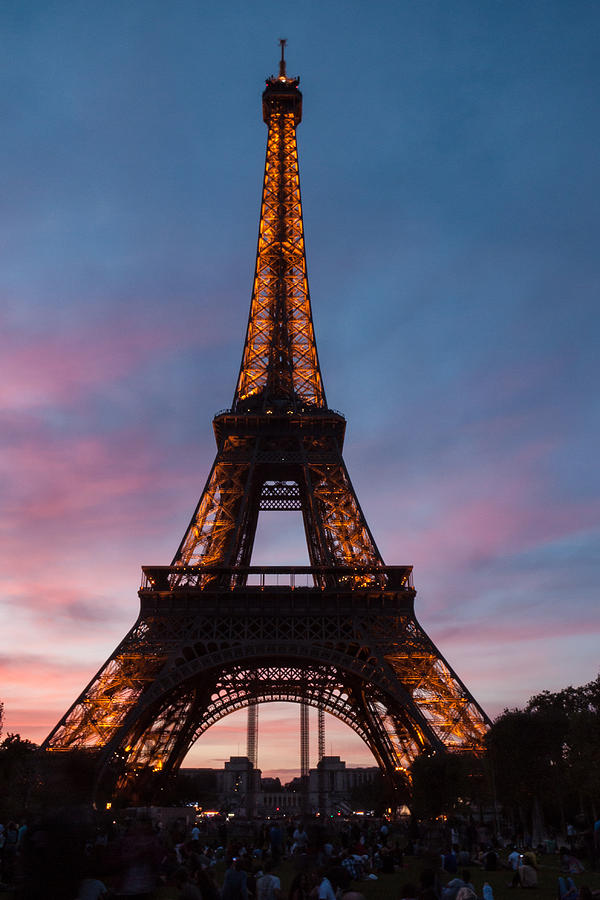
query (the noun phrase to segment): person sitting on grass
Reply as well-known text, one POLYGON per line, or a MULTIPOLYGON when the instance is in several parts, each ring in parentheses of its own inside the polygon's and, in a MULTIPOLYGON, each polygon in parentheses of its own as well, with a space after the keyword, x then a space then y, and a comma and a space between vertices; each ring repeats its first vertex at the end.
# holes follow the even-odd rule
POLYGON ((558 878, 558 894, 559 900, 578 900, 579 894, 578 890, 572 878, 568 877, 566 878, 562 876, 558 878))
POLYGON ((582 885, 579 890, 579 896, 578 900, 594 900, 600 896, 600 890, 593 890, 587 885, 582 885))
POLYGON ((477 900, 477 896, 473 888, 466 885, 460 888, 456 896, 456 900, 477 900))
POLYGON ((442 900, 456 900, 458 894, 461 889, 467 888, 475 894, 475 890, 470 880, 470 872, 467 870, 463 870, 460 877, 453 878, 442 891, 442 900))
POLYGON ((566 872, 571 875, 575 875, 580 874, 585 871, 585 868, 581 862, 574 856, 567 851, 566 848, 562 848, 561 867, 561 871, 566 872))
POLYGON ((538 878, 536 869, 529 864, 523 863, 515 872, 512 881, 509 885, 510 887, 535 888, 538 886, 538 878))
POLYGON ((487 871, 494 871, 498 869, 499 863, 499 858, 497 853, 492 847, 491 849, 484 851, 482 860, 483 868, 487 871))

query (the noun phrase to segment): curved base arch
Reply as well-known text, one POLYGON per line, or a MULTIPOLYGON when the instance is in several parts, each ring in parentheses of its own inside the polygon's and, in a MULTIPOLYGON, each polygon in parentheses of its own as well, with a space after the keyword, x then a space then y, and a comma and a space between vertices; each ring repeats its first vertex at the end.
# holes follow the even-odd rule
POLYGON ((253 703, 285 701, 307 704, 328 712, 351 728, 364 742, 382 770, 394 778, 401 780, 416 752, 421 749, 418 724, 411 717, 401 697, 392 695, 381 683, 382 678, 362 662, 358 673, 355 660, 349 660, 345 668, 333 662, 308 662, 302 654, 289 657, 283 662, 280 654, 266 657, 250 657, 228 665, 218 664, 207 668, 199 662, 185 679, 178 678, 171 687, 165 683, 159 693, 157 683, 153 685, 155 697, 136 707, 138 714, 135 721, 119 731, 117 746, 112 745, 105 755, 104 779, 115 769, 112 764, 117 759, 123 764, 118 782, 119 790, 125 790, 137 773, 144 770, 171 772, 177 770, 195 741, 222 718, 253 703))

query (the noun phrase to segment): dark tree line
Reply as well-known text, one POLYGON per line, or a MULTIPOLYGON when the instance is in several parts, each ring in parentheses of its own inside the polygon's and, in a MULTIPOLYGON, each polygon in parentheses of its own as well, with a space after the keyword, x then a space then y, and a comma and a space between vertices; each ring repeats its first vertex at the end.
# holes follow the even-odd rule
POLYGON ((94 762, 84 750, 65 754, 50 754, 42 750, 34 743, 15 734, 9 733, 0 740, 0 821, 5 822, 13 819, 19 821, 26 815, 43 813, 50 809, 58 810, 62 808, 89 804, 94 773, 94 762))
POLYGON ((413 764, 413 808, 416 816, 429 818, 444 814, 450 815, 463 812, 472 804, 497 811, 515 832, 533 833, 535 825, 554 828, 564 833, 567 822, 583 825, 597 818, 600 811, 600 674, 595 680, 580 687, 568 687, 556 693, 545 691, 532 697, 523 709, 507 709, 496 719, 486 736, 484 754, 478 756, 467 754, 422 756, 413 764))
POLYGON ((37 746, 30 741, 21 739, 19 735, 7 734, 0 742, 0 812, 4 817, 0 821, 20 815, 29 805, 30 798, 35 791, 37 782, 37 746))
POLYGON ((577 688, 569 687, 557 693, 546 691, 532 697, 524 709, 506 710, 494 723, 487 737, 487 753, 494 775, 498 798, 505 808, 527 825, 538 808, 544 821, 564 831, 567 822, 595 819, 600 808, 600 675, 594 681, 577 688))

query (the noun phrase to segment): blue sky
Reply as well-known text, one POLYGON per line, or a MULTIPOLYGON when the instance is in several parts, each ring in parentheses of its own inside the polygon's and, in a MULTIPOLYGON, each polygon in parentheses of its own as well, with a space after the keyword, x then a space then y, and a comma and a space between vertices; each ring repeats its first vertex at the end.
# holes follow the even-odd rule
MULTIPOLYGON (((197 2, 20 2, 2 4, 0 191, 0 454, 2 549, 2 686, 7 727, 40 741, 112 650, 136 616, 140 565, 171 561, 215 455, 210 418, 231 402, 241 354, 251 290, 266 135, 259 101, 265 77, 277 69, 278 37, 288 37, 288 73, 301 76, 305 115, 298 132, 309 276, 320 358, 329 404, 348 416, 345 458, 361 503, 387 563, 415 565, 418 618, 483 706, 493 715, 541 690, 588 682, 598 674, 598 376, 599 214, 597 53, 600 13, 597 3, 437 2, 205 3, 197 2)), ((283 563, 302 556, 296 529, 261 521, 261 553, 283 563)), ((194 753, 207 764, 226 755, 240 729, 230 718, 207 734, 194 753)), ((263 709, 263 734, 281 733, 282 708, 263 709)), ((331 727, 332 752, 346 754, 346 731, 331 727)), ((285 756, 297 768, 295 730, 290 724, 285 756)), ((268 739, 259 759, 265 770, 274 768, 268 739)), ((370 761, 359 746, 349 761, 370 761)))

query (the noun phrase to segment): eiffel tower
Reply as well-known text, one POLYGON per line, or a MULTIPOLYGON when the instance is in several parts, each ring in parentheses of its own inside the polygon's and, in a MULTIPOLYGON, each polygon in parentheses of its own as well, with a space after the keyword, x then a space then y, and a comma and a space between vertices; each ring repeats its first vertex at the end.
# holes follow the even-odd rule
POLYGON ((360 507, 342 457, 346 419, 327 405, 315 340, 307 276, 296 137, 303 110, 298 78, 287 77, 283 42, 278 76, 268 77, 261 101, 268 132, 254 284, 243 356, 231 409, 218 413, 212 422, 218 451, 203 492, 170 566, 144 566, 137 622, 47 738, 43 746, 49 751, 93 750, 100 782, 125 793, 149 772, 175 772, 198 737, 231 711, 268 701, 291 701, 314 706, 344 721, 365 741, 385 774, 397 785, 404 783, 412 761, 422 752, 478 750, 487 726, 488 718, 416 620, 411 565, 385 566, 360 507), (297 510, 302 513, 310 566, 250 566, 259 511, 297 510))

